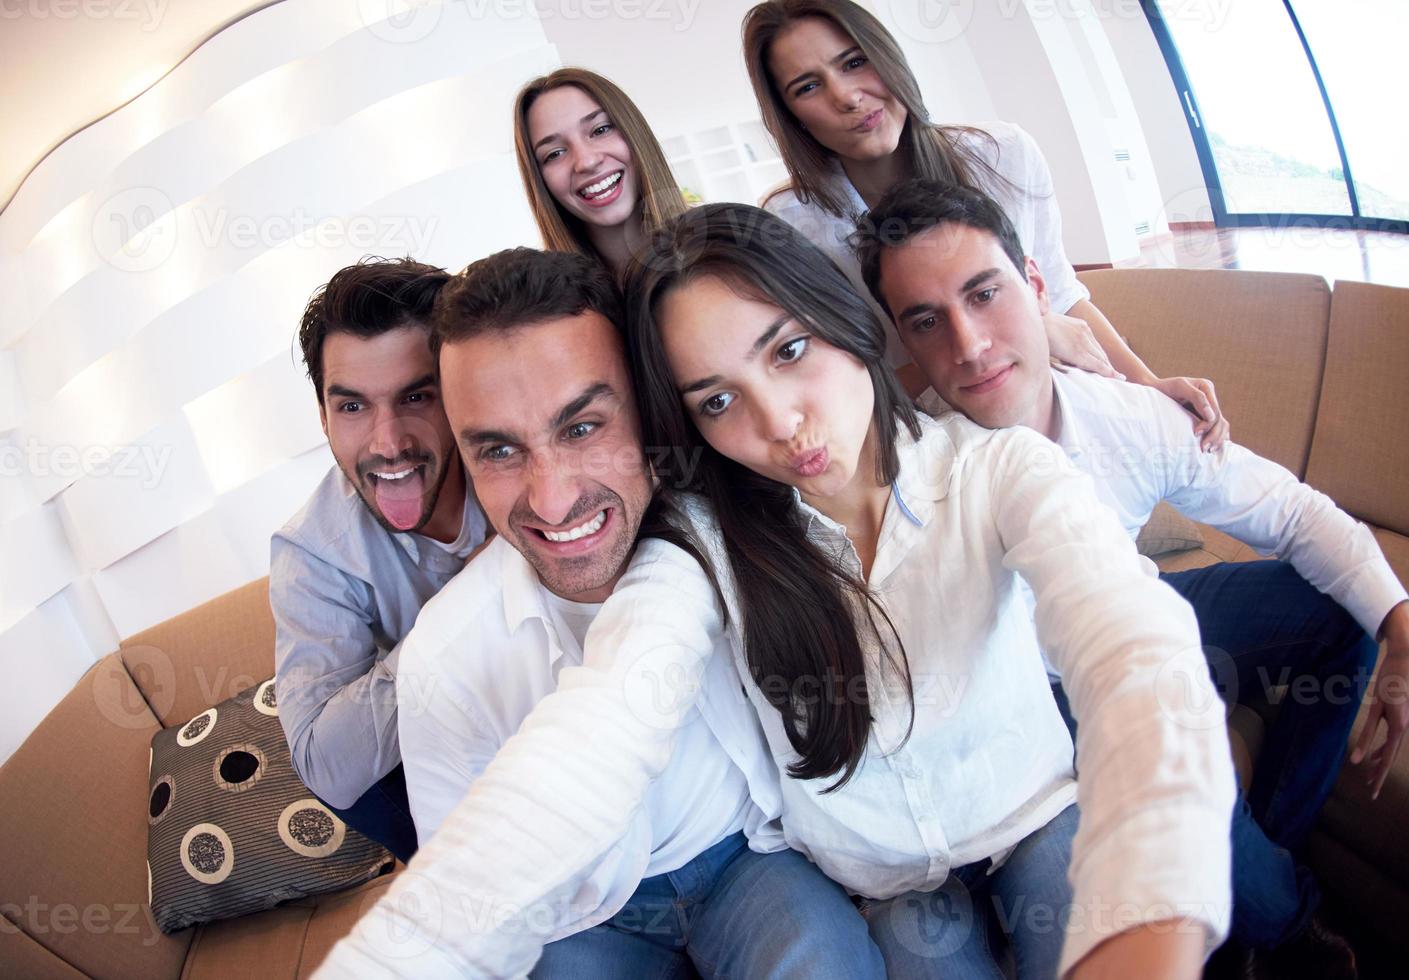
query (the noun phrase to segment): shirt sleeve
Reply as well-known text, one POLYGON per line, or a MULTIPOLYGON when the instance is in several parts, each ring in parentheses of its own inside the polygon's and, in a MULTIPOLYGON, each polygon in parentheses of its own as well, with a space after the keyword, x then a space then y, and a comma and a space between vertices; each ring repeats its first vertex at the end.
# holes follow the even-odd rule
POLYGON ((337 808, 349 808, 362 794, 401 761, 397 736, 395 683, 396 651, 379 659, 371 618, 372 599, 368 585, 352 578, 286 538, 276 535, 271 544, 270 601, 276 628, 275 671, 280 720, 289 743, 292 764, 299 777, 320 799, 337 808))
POLYGON ((1046 284, 1052 309, 1064 313, 1081 300, 1089 299, 1089 290, 1077 279, 1075 271, 1067 256, 1063 242, 1062 217, 1050 169, 1040 148, 1032 136, 1020 127, 1013 126, 1022 171, 1009 177, 1024 191, 1033 215, 1033 239, 1031 243, 1031 254, 1046 284))
POLYGON ((1208 954, 1227 937, 1231 911, 1230 826, 1235 787, 1222 703, 1210 681, 1193 611, 1173 590, 1147 572, 1114 512, 1098 502, 1089 477, 1076 471, 1061 449, 1028 429, 1009 429, 997 435, 1003 441, 993 473, 992 499, 1007 566, 1023 576, 1035 592, 1038 638, 1062 676, 1078 722, 1078 800, 1082 813, 1070 866, 1074 907, 1062 958, 1062 975, 1104 939, 1136 926, 1174 918, 1203 929, 1208 954))
POLYGON ((1202 453, 1182 414, 1170 408, 1180 425, 1165 425, 1165 445, 1176 445, 1174 478, 1165 499, 1187 516, 1222 530, 1265 555, 1274 554, 1289 562, 1309 583, 1344 607, 1370 636, 1375 638, 1388 612, 1409 597, 1368 528, 1340 509, 1330 498, 1298 480, 1289 470, 1231 442, 1216 453, 1202 453))
POLYGON ((557 691, 540 701, 385 894, 332 951, 316 977, 361 977, 369 972, 400 977, 515 977, 525 975, 536 961, 544 941, 543 910, 558 907, 624 838, 650 783, 668 764, 677 732, 698 694, 699 684, 724 623, 717 595, 700 565, 683 550, 657 539, 642 540, 627 570, 588 631, 583 666, 563 669, 557 691))

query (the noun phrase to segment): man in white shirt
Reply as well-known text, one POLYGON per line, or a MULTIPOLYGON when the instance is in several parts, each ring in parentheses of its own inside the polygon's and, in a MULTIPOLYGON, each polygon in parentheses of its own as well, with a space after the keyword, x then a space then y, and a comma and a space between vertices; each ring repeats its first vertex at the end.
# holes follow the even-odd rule
POLYGON ((1313 878, 1282 849, 1300 845, 1333 784, 1378 651, 1372 635, 1388 644, 1365 734, 1352 759, 1360 762, 1383 719, 1388 741, 1372 758, 1377 794, 1409 723, 1409 707, 1398 694, 1409 670, 1409 599, 1367 530, 1278 465, 1233 444, 1206 454, 1175 404, 1137 385, 1052 368, 1041 318, 1047 307, 1044 281, 996 204, 976 192, 913 180, 894 189, 871 213, 857 242, 868 287, 893 317, 899 336, 944 403, 987 427, 1026 425, 1056 441, 1079 467, 1094 476, 1099 496, 1116 510, 1133 537, 1160 500, 1286 560, 1220 565, 1160 576, 1194 606, 1215 679, 1229 698, 1291 684, 1263 751, 1257 776, 1234 823, 1234 937, 1267 953, 1256 958, 1270 976, 1354 976, 1353 954, 1312 916, 1318 899, 1313 878))
MULTIPOLYGON (((424 609, 402 648, 398 685, 402 698, 400 736, 411 808, 419 839, 427 842, 538 703, 556 690, 562 670, 583 663, 590 627, 622 578, 643 536, 670 536, 656 510, 652 475, 645 461, 621 336, 619 299, 605 269, 581 255, 516 249, 476 262, 447 286, 435 310, 441 381, 451 426, 487 516, 498 535, 424 609)), ((780 807, 778 780, 753 711, 743 697, 721 621, 698 701, 684 716, 668 766, 649 788, 622 838, 571 893, 523 918, 549 942, 532 976, 663 976, 695 970, 706 976, 881 976, 880 956, 846 893, 782 840, 776 820, 780 807)))

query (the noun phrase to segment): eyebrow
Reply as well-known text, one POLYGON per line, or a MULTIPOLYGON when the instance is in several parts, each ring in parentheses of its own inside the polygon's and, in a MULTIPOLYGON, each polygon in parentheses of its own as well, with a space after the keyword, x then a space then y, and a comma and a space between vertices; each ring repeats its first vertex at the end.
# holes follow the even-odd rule
MULTIPOLYGON (((559 133, 552 133, 545 136, 534 144, 533 149, 537 149, 550 142, 560 139, 559 133)), ((579 119, 579 125, 585 124, 589 122, 597 116, 605 114, 605 109, 599 108, 579 119)))
MULTIPOLYGON (((396 394, 403 395, 422 389, 436 386, 436 377, 432 374, 427 374, 400 389, 396 394)), ((367 400, 366 396, 362 393, 338 384, 330 384, 327 389, 327 394, 331 396, 367 400)))
MULTIPOLYGON (((844 60, 853 54, 861 50, 858 44, 852 46, 830 60, 830 63, 835 64, 844 60)), ((783 86, 783 91, 788 91, 799 82, 816 73, 810 70, 801 74, 783 86)))
MULTIPOLYGON (((973 289, 987 280, 999 274, 1001 270, 995 267, 978 273, 970 277, 960 288, 959 293, 966 293, 973 289)), ((898 316, 897 320, 905 320, 922 313, 934 312, 937 308, 934 304, 927 302, 920 302, 904 309, 898 316)))
MULTIPOLYGON (((604 382, 595 382, 587 387, 582 393, 559 409, 549 427, 555 429, 565 424, 599 398, 613 396, 615 392, 611 385, 604 382)), ((506 431, 473 429, 468 427, 461 430, 459 438, 464 445, 478 445, 519 442, 522 438, 506 431)))
MULTIPOLYGON (((783 313, 756 339, 745 359, 750 361, 759 354, 776 336, 781 330, 792 318, 791 314, 783 313)), ((711 375, 679 388, 681 394, 688 394, 705 389, 721 381, 721 375, 711 375)))

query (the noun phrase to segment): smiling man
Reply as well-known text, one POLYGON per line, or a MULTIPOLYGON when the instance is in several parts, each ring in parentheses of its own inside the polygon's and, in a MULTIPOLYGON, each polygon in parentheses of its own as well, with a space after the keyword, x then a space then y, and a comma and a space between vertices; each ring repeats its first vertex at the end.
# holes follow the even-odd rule
POLYGON ((1409 716, 1402 694, 1409 671, 1409 598, 1368 530, 1285 469, 1233 443, 1205 453, 1176 403, 1143 386, 1052 367, 1042 317, 1048 306, 1045 282, 996 202, 971 190, 913 179, 893 189, 862 222, 858 246, 866 284, 892 317, 902 342, 944 403, 985 427, 1028 426, 1058 443, 1078 467, 1093 476, 1099 497, 1114 509, 1133 538, 1163 499, 1187 514, 1283 560, 1219 564, 1160 576, 1193 606, 1216 683, 1248 697, 1280 683, 1292 686, 1266 736, 1255 777, 1233 821, 1234 937, 1256 950, 1250 976, 1333 978, 1355 976, 1354 956, 1314 915, 1319 895, 1313 878, 1287 852, 1302 844, 1338 774, 1354 720, 1378 653, 1375 637, 1387 643, 1363 738, 1353 758, 1360 762, 1384 721, 1388 740, 1370 759, 1377 794, 1400 746, 1409 716))
MULTIPOLYGON (((649 547, 684 538, 667 527, 643 449, 622 332, 620 301, 604 267, 581 254, 522 249, 501 252, 473 264, 446 286, 434 313, 446 410, 480 500, 497 535, 426 608, 403 647, 400 680, 428 693, 420 711, 403 711, 399 721, 412 814, 427 851, 410 869, 432 875, 448 853, 435 833, 463 834, 463 807, 493 762, 534 787, 499 796, 502 827, 472 841, 480 849, 528 828, 536 876, 553 877, 558 866, 587 865, 568 897, 527 910, 528 927, 548 940, 533 978, 685 976, 811 978, 883 976, 880 956, 851 900, 803 855, 787 847, 775 820, 781 807, 777 770, 766 750, 759 721, 743 696, 728 632, 716 621, 698 689, 683 670, 650 671, 641 693, 653 707, 689 696, 666 764, 622 821, 626 832, 612 842, 593 841, 590 818, 530 806, 535 791, 562 807, 580 773, 555 771, 555 764, 585 741, 595 750, 594 808, 613 799, 627 809, 621 786, 635 748, 623 753, 611 737, 627 720, 615 713, 582 720, 546 764, 521 750, 546 724, 534 708, 583 693, 589 629, 597 652, 610 661, 620 643, 668 644, 674 617, 688 618, 686 575, 648 557, 657 579, 647 608, 612 627, 613 608, 642 601, 625 579, 649 547)), ((467 915, 435 940, 456 950, 476 927, 467 915)), ((484 896, 436 892, 437 900, 473 905, 484 896)))
POLYGON ((372 260, 340 270, 308 303, 298 337, 335 463, 301 511, 272 538, 269 596, 276 623, 276 692, 295 772, 344 821, 407 860, 416 849, 397 737, 396 675, 399 643, 410 630, 422 605, 461 569, 466 558, 485 538, 485 520, 469 486, 442 406, 428 319, 447 274, 442 270, 409 260, 372 260))

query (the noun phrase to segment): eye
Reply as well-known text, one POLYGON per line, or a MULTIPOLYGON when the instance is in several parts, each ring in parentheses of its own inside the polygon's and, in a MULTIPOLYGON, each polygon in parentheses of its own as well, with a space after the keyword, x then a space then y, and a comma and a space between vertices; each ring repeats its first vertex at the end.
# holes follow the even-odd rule
POLYGON ((570 424, 565 431, 565 434, 568 439, 574 441, 584 439, 595 431, 598 427, 598 423, 592 422, 578 422, 570 424))
POLYGON ((595 137, 610 131, 615 128, 611 122, 605 122, 593 128, 590 135, 595 137))
POLYGON ((998 290, 998 286, 990 286, 974 294, 973 299, 975 303, 980 305, 985 304, 991 301, 998 290))
POLYGON ((699 410, 702 415, 711 418, 717 417, 723 413, 733 401, 735 396, 730 393, 717 393, 701 401, 699 405, 699 410))
POLYGON ((808 338, 804 336, 793 339, 779 347, 775 357, 785 363, 791 363, 799 360, 807 353, 808 338))
POLYGON ((936 324, 936 317, 932 315, 913 321, 912 320, 911 330, 916 333, 927 332, 933 329, 936 324))
POLYGON ((545 166, 558 157, 564 152, 562 148, 558 148, 550 151, 540 159, 540 166, 545 166))
POLYGON ((479 455, 480 459, 487 462, 503 462, 509 460, 515 455, 516 451, 513 446, 502 445, 495 445, 484 448, 479 455))
POLYGON ((800 97, 818 86, 816 82, 805 82, 795 88, 792 94, 794 98, 800 97))
POLYGON ((342 414, 354 414, 359 413, 362 407, 361 403, 353 401, 347 401, 338 406, 338 412, 342 414))
POLYGON ((845 64, 844 70, 849 71, 859 67, 864 66, 867 62, 867 57, 859 55, 848 60, 845 64))
POLYGON ((428 392, 414 392, 405 396, 404 400, 407 404, 416 405, 420 405, 429 404, 433 399, 432 393, 428 392))

